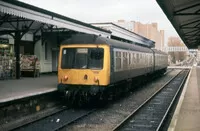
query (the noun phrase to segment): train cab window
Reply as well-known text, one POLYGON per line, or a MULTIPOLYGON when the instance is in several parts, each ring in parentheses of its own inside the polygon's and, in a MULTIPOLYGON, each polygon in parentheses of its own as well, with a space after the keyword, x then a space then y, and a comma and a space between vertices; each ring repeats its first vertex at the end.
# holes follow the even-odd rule
POLYGON ((101 69, 103 68, 103 64, 104 52, 103 48, 70 48, 65 48, 64 50, 63 48, 62 55, 61 68, 66 69, 74 68, 75 69, 101 69))
POLYGON ((74 64, 74 68, 78 68, 76 69, 83 68, 87 68, 88 58, 87 60, 88 54, 88 49, 86 48, 79 48, 81 49, 76 49, 75 57, 74 64))
POLYGON ((65 69, 66 68, 72 68, 73 66, 74 57, 75 55, 74 56, 75 50, 71 48, 67 48, 69 49, 64 49, 63 48, 62 53, 61 68, 65 69))
POLYGON ((103 64, 104 52, 103 48, 94 48, 96 49, 91 49, 90 51, 89 64, 90 65, 88 65, 90 69, 102 69, 103 68, 103 64))

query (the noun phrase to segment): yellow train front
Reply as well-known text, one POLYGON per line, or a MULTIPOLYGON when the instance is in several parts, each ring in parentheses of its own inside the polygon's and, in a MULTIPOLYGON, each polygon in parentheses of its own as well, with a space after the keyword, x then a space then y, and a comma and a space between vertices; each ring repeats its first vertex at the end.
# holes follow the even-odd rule
MULTIPOLYGON (((76 39, 72 41, 67 41, 63 43, 60 47, 59 61, 58 68, 58 89, 60 92, 64 92, 67 97, 77 97, 78 94, 84 96, 92 95, 96 95, 103 92, 103 91, 110 81, 110 50, 108 45, 103 43, 95 44, 93 42, 89 43, 84 43, 83 40, 80 44, 79 42, 80 39, 76 39), (66 44, 66 43, 70 43, 71 44, 66 44)), ((86 37, 82 39, 87 39, 87 37, 86 37)))

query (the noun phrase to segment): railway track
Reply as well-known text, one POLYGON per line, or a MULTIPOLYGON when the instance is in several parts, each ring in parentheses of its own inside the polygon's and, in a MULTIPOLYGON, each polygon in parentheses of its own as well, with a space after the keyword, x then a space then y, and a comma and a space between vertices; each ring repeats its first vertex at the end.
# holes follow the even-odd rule
POLYGON ((50 92, 52 93, 47 93, 24 98, 11 101, 2 103, 0 103, 0 131, 3 130, 11 130, 16 128, 20 126, 34 121, 46 116, 47 115, 51 114, 63 109, 61 105, 62 105, 62 101, 60 101, 60 97, 58 93, 56 92, 50 92))
POLYGON ((131 130, 136 130, 136 131, 140 130, 145 131, 149 131, 156 130, 156 131, 160 130, 161 127, 170 109, 178 93, 183 85, 188 74, 189 70, 183 70, 173 78, 164 85, 161 89, 156 92, 148 99, 120 123, 113 129, 113 131, 117 131, 124 130, 122 131, 131 130))
POLYGON ((32 123, 30 123, 26 125, 24 125, 13 130, 18 131, 45 131, 43 130, 53 131, 61 129, 66 126, 80 119, 85 117, 95 111, 97 109, 86 110, 82 110, 66 109, 67 110, 60 111, 52 115, 39 120, 32 123))

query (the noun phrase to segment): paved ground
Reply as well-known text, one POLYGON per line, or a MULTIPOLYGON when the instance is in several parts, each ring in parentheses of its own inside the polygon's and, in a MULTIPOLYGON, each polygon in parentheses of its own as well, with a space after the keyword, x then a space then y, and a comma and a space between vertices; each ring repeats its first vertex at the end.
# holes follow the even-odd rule
POLYGON ((1 80, 0 83, 0 103, 17 99, 30 96, 41 94, 54 91, 57 90, 57 76, 55 75, 42 75, 41 77, 37 78, 22 78, 19 80, 1 80))
POLYGON ((175 129, 177 131, 200 131, 200 67, 194 67, 192 71, 192 72, 185 95, 183 100, 182 105, 180 109, 180 111, 178 115, 177 123, 175 129))

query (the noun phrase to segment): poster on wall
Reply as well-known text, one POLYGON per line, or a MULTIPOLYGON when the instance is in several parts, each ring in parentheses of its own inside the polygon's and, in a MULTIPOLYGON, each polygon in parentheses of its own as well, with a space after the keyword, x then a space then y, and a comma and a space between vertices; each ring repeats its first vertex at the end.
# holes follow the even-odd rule
POLYGON ((0 38, 0 55, 2 56, 6 55, 10 53, 10 49, 9 40, 4 38, 0 38))

